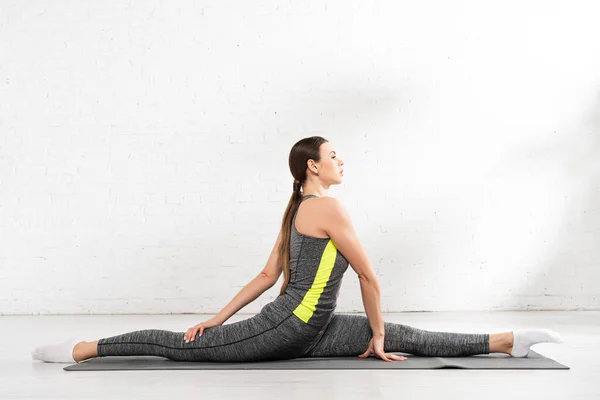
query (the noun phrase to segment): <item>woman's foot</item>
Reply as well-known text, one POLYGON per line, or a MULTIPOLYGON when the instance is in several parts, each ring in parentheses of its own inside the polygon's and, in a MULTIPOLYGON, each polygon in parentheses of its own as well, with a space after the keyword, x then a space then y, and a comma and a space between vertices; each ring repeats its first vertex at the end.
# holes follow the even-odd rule
POLYGON ((79 338, 72 337, 63 342, 55 344, 49 344, 38 346, 31 352, 32 359, 46 362, 69 363, 80 362, 75 359, 74 349, 77 345, 82 342, 79 338))
POLYGON ((529 329, 527 330, 517 330, 513 332, 513 344, 508 353, 509 354, 514 357, 527 357, 530 350, 530 347, 538 343, 563 343, 564 340, 560 334, 550 329, 529 329))

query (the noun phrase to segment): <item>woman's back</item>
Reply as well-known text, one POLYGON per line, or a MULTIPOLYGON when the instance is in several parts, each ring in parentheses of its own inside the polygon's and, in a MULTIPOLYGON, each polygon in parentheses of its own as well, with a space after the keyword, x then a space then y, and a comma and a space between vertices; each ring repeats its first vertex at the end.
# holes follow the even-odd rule
POLYGON ((315 219, 314 210, 304 209, 304 201, 317 195, 305 195, 296 213, 292 219, 290 246, 290 280, 284 293, 273 302, 264 307, 273 312, 273 308, 279 309, 282 318, 286 312, 290 312, 307 324, 318 327, 325 327, 332 317, 337 303, 337 298, 343 276, 349 265, 348 261, 338 250, 333 242, 329 237, 319 236, 318 227, 313 222, 312 227, 307 226, 308 233, 304 228, 301 234, 296 227, 298 213, 302 212, 303 224, 315 219))

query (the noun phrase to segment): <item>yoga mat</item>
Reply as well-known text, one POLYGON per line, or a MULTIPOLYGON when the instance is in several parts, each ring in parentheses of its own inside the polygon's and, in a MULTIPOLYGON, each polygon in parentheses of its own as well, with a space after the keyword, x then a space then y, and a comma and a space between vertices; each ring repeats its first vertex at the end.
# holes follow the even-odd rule
POLYGON ((443 368, 478 369, 571 369, 566 366, 535 352, 530 350, 528 357, 516 358, 505 354, 497 353, 464 357, 423 357, 402 353, 393 353, 406 356, 408 360, 387 362, 374 357, 363 359, 357 357, 314 357, 272 361, 231 363, 219 362, 200 362, 174 361, 163 357, 153 356, 111 356, 94 358, 62 368, 66 371, 144 370, 267 370, 362 369, 439 369, 443 368))

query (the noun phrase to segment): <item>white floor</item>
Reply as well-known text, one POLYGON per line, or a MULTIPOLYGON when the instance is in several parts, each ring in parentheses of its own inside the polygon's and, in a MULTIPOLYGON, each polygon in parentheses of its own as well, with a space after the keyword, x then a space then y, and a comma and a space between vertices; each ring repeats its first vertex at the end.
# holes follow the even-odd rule
MULTIPOLYGON (((501 332, 522 328, 551 328, 562 334, 565 340, 563 344, 545 343, 532 346, 533 350, 568 366, 571 370, 462 370, 454 369, 432 370, 330 370, 244 371, 240 370, 114 371, 67 372, 61 369, 68 364, 48 363, 30 360, 30 350, 39 343, 61 341, 78 332, 87 341, 140 329, 165 329, 180 332, 212 316, 208 315, 58 316, 0 317, 0 399, 164 399, 168 397, 198 399, 356 399, 453 399, 600 399, 600 311, 550 312, 521 312, 454 312, 385 314, 385 320, 430 330, 481 333, 501 332)), ((237 314, 225 323, 246 319, 251 315, 237 314)))

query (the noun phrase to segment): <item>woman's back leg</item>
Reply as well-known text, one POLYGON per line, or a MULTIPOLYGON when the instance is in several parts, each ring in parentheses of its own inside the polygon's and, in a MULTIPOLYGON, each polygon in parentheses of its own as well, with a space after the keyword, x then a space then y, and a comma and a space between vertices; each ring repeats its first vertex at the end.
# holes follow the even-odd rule
POLYGON ((275 325, 261 314, 241 321, 209 328, 204 331, 202 336, 196 335, 195 340, 185 343, 184 332, 174 332, 165 330, 151 329, 135 331, 100 339, 97 348, 99 357, 114 356, 155 355, 179 361, 197 361, 236 362, 266 360, 280 357, 285 344, 279 339, 280 335, 276 329, 279 324, 275 325))

